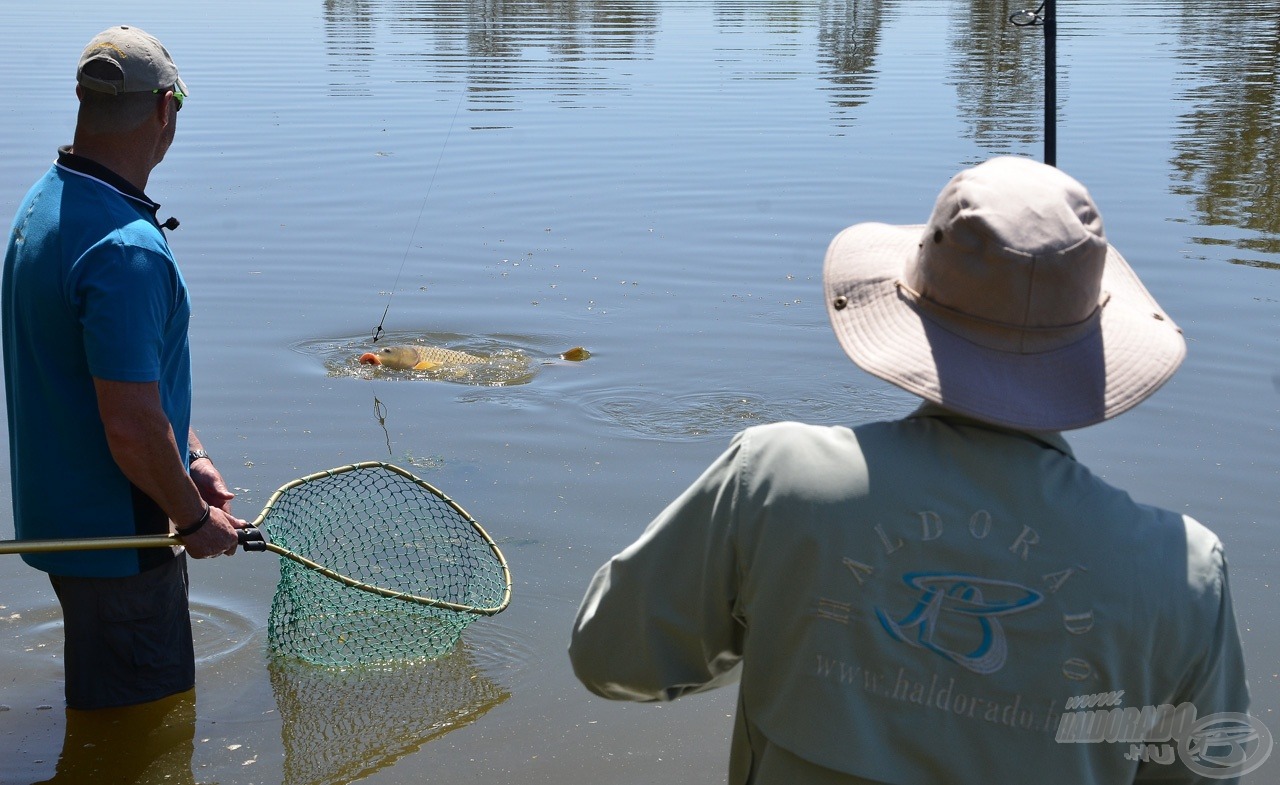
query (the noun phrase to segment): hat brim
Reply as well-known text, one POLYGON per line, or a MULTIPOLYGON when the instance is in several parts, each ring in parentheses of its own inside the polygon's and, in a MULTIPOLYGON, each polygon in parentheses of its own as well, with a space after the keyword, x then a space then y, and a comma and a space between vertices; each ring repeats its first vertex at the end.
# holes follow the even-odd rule
POLYGON ((993 349, 964 338, 913 303, 898 287, 906 262, 917 254, 925 226, 864 223, 845 228, 829 245, 824 265, 826 308, 843 351, 863 370, 950 410, 992 423, 1025 430, 1057 431, 1083 427, 1114 417, 1150 396, 1171 377, 1186 355, 1181 331, 1156 303, 1118 251, 1109 245, 1102 280, 1104 299, 1094 326, 1073 343, 1049 351, 1021 352, 993 349))

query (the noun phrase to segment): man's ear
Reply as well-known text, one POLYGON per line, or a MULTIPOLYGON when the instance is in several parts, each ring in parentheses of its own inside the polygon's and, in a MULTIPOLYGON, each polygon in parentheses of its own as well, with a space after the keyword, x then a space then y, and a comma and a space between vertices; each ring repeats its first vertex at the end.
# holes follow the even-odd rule
POLYGON ((171 116, 171 106, 175 99, 172 90, 164 92, 162 100, 158 102, 156 110, 160 124, 162 128, 167 127, 170 121, 171 116))

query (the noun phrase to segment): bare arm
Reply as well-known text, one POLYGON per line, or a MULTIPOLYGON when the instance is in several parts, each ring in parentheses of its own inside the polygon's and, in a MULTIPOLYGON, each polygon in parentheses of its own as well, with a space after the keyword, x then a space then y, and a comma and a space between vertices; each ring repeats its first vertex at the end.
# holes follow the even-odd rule
MULTIPOLYGON (((128 479, 157 503, 169 518, 179 526, 187 526, 199 520, 205 511, 204 494, 184 469, 176 439, 161 404, 158 384, 154 382, 140 383, 103 380, 94 378, 100 414, 113 458, 128 479)), ((203 558, 221 553, 234 553, 237 545, 235 529, 246 524, 225 511, 227 499, 221 505, 211 501, 209 520, 195 533, 183 539, 188 551, 194 558, 203 558)))
MULTIPOLYGON (((191 462, 189 469, 190 475, 205 502, 229 514, 231 501, 236 496, 230 490, 212 460, 206 457, 191 462)), ((202 450, 203 446, 195 430, 190 428, 186 445, 190 451, 202 450)))

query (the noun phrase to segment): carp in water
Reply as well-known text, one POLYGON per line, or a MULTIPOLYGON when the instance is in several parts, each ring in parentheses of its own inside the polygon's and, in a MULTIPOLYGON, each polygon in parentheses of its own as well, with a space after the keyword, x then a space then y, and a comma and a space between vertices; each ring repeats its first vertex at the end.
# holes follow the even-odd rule
POLYGON ((458 351, 436 347, 402 345, 384 347, 376 352, 366 352, 359 357, 359 363, 384 367, 397 370, 429 370, 444 366, 474 365, 489 362, 486 358, 458 351))
MULTIPOLYGON (((396 370, 430 370, 446 366, 451 367, 486 364, 491 359, 459 351, 436 347, 412 345, 395 345, 381 348, 376 352, 366 352, 358 358, 359 363, 384 367, 396 370)), ((590 357, 591 353, 583 347, 575 347, 558 355, 561 360, 580 362, 590 357)))

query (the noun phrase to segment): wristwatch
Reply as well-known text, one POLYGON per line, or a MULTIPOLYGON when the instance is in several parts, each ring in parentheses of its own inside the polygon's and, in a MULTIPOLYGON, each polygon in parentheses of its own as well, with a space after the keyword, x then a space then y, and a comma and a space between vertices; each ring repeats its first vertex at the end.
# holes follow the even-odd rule
POLYGON ((211 460, 209 455, 204 449, 199 449, 195 450, 189 450, 188 457, 188 465, 189 465, 200 459, 207 459, 211 460))

